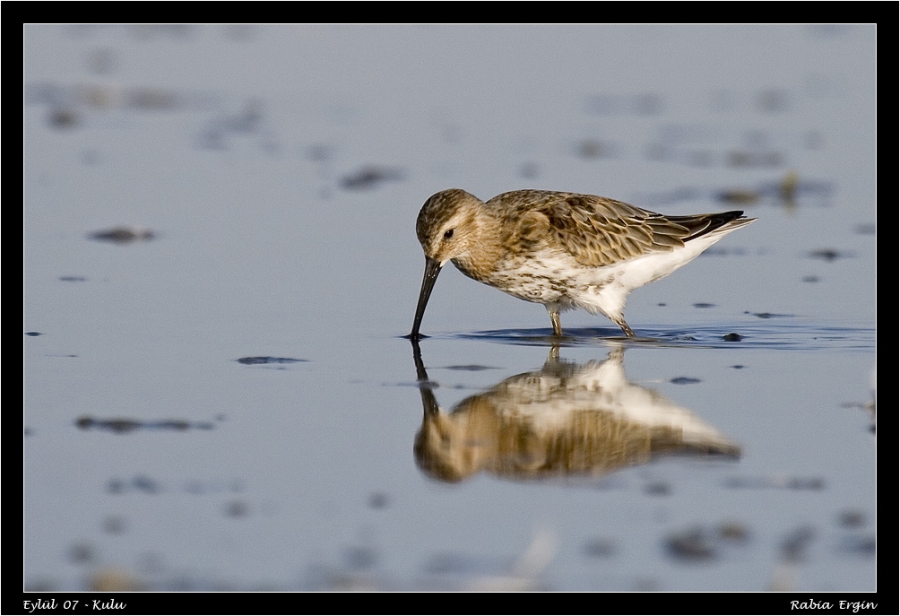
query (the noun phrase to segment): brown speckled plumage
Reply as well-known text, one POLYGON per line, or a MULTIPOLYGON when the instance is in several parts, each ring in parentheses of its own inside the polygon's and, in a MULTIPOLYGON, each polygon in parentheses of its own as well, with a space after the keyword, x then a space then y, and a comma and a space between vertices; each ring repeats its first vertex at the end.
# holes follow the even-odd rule
POLYGON ((440 268, 449 260, 464 274, 522 299, 545 304, 551 316, 555 334, 560 335, 558 311, 578 307, 608 315, 627 335, 634 336, 621 314, 629 291, 666 275, 685 264, 729 232, 752 222, 739 211, 685 216, 666 216, 605 197, 563 192, 520 190, 501 194, 485 202, 460 189, 448 189, 430 197, 420 211, 416 225, 417 235, 426 255, 426 275, 411 336, 416 336, 426 301, 440 268))

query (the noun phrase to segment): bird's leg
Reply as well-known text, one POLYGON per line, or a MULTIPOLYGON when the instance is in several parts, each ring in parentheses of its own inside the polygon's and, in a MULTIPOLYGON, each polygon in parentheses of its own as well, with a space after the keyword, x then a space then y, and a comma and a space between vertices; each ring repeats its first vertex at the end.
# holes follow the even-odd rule
POLYGON ((555 336, 562 336, 562 332, 560 323, 559 318, 559 310, 549 310, 551 320, 552 322, 553 332, 555 336))
POLYGON ((545 363, 552 362, 558 362, 559 358, 559 344, 553 343, 549 352, 548 357, 545 363))
POLYGON ((628 337, 636 337, 633 331, 624 320, 624 316, 619 318, 614 320, 614 321, 623 331, 628 337))

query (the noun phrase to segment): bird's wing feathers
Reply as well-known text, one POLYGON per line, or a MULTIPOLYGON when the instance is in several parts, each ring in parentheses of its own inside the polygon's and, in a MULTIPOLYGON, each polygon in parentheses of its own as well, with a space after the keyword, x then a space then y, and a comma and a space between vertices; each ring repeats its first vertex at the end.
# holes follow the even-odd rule
MULTIPOLYGON (((527 244, 544 239, 550 246, 569 252, 580 264, 593 267, 606 265, 658 251, 668 251, 681 246, 692 233, 692 225, 687 225, 688 221, 675 222, 659 214, 618 201, 601 197, 568 193, 545 192, 536 200, 534 191, 530 191, 528 203, 523 200, 521 208, 517 208, 514 238, 527 244)), ((507 193, 501 197, 516 199, 516 193, 507 193)))
POLYGON ((666 216, 619 201, 598 196, 560 192, 526 190, 504 193, 489 201, 488 206, 494 205, 508 216, 504 225, 507 231, 505 242, 527 249, 543 243, 571 254, 577 262, 590 267, 604 266, 655 252, 668 252, 729 223, 743 215, 740 211, 682 216, 666 216))

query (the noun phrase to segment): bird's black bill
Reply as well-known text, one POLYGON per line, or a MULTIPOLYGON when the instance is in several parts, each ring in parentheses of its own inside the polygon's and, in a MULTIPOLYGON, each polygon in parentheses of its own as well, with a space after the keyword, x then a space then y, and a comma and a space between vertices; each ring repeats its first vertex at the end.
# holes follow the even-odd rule
POLYGON ((426 266, 412 329, 408 337, 413 340, 417 340, 423 337, 419 333, 420 326, 427 303, 437 278, 441 270, 441 264, 436 260, 426 256, 426 266))

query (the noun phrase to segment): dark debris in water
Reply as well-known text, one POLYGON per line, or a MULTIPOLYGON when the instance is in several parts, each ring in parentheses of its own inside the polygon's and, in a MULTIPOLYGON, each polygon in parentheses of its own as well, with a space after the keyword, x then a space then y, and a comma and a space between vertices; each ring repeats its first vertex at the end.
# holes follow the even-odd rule
POLYGON ((781 552, 783 560, 790 562, 801 562, 805 557, 807 549, 815 536, 815 532, 811 526, 802 526, 789 533, 784 539, 781 544, 781 552))
POLYGON ((366 166, 354 173, 345 176, 341 178, 340 183, 343 188, 349 190, 365 190, 374 188, 384 182, 391 181, 398 181, 403 179, 404 175, 403 171, 399 169, 377 166, 366 166))
POLYGON ((727 521, 720 524, 718 531, 718 535, 721 539, 737 543, 742 543, 749 540, 750 534, 748 527, 740 521, 727 521))
POLYGON ((262 100, 254 98, 246 101, 242 110, 230 115, 224 114, 212 118, 201 132, 198 142, 199 147, 210 150, 222 150, 227 149, 230 138, 236 135, 240 136, 264 134, 266 119, 265 106, 262 100))
POLYGON ((479 570, 479 563, 473 558, 462 554, 446 552, 441 552, 433 554, 427 558, 422 567, 424 572, 434 575, 444 575, 452 573, 467 573, 479 570))
POLYGON ((422 389, 437 389, 443 387, 437 381, 429 380, 423 380, 422 381, 388 382, 381 383, 385 386, 414 387, 422 389))
POLYGON ((792 317, 795 315, 787 314, 772 313, 766 312, 756 313, 752 313, 748 311, 745 311, 744 314, 749 314, 758 318, 763 319, 792 317))
MULTIPOLYGON (((231 494, 240 493, 244 491, 241 481, 236 479, 230 480, 202 479, 189 479, 180 487, 169 488, 176 492, 180 491, 189 495, 231 494)), ((149 476, 140 474, 129 479, 117 477, 110 478, 106 484, 106 492, 110 494, 121 494, 133 491, 138 491, 147 494, 157 494, 164 491, 163 483, 149 476)), ((227 514, 230 503, 243 502, 239 497, 231 496, 225 505, 227 514)))
POLYGON ((605 558, 613 556, 616 551, 615 545, 613 541, 606 538, 598 537, 585 541, 582 547, 582 551, 584 555, 590 558, 605 558))
MULTIPOLYGON (((817 199, 819 206, 828 206, 828 200, 834 189, 832 182, 801 178, 797 172, 789 171, 778 180, 762 183, 754 187, 740 186, 712 189, 706 189, 698 187, 681 187, 662 193, 641 197, 642 205, 655 207, 688 200, 713 199, 729 206, 754 206, 765 203, 791 209, 817 199)), ((779 162, 780 154, 773 152, 736 151, 725 154, 728 165, 746 167, 765 167, 779 162)), ((650 157, 656 159, 666 158, 673 159, 672 153, 666 146, 659 146, 650 157)), ((700 155, 700 162, 707 164, 712 160, 710 155, 700 155)), ((698 156, 694 155, 686 162, 695 164, 698 156)))
POLYGON ((521 177, 528 179, 535 179, 539 174, 539 167, 537 163, 530 161, 521 164, 518 172, 521 177))
POLYGON ((67 555, 70 562, 78 564, 91 562, 95 560, 97 555, 97 550, 92 544, 85 542, 78 542, 69 546, 67 555))
POLYGON ((445 369, 451 370, 475 372, 480 371, 497 369, 496 367, 480 365, 476 364, 470 364, 468 365, 456 365, 446 366, 445 369))
POLYGON ((154 87, 135 87, 125 92, 124 101, 125 106, 138 110, 149 111, 170 111, 178 108, 180 101, 177 92, 154 87))
POLYGON ((75 425, 81 430, 98 429, 103 429, 118 433, 125 433, 140 429, 150 429, 183 431, 191 429, 210 430, 214 428, 214 424, 210 422, 192 422, 182 419, 154 421, 146 421, 124 418, 99 419, 84 415, 75 420, 75 425))
POLYGON ((659 480, 649 483, 645 486, 644 490, 646 494, 656 496, 668 496, 671 492, 671 486, 668 482, 659 480))
POLYGON ((83 282, 87 280, 87 278, 82 276, 59 276, 58 280, 66 282, 83 282))
POLYGON ((368 498, 368 506, 372 509, 384 509, 388 507, 390 503, 390 498, 385 492, 372 492, 368 498))
POLYGON ((44 335, 40 332, 34 331, 30 331, 25 333, 26 336, 34 337, 42 335, 44 335))
POLYGON ((839 526, 846 528, 863 528, 866 524, 866 520, 865 513, 860 510, 853 509, 850 509, 839 512, 837 522, 839 526))
POLYGON ((713 560, 716 556, 715 546, 709 537, 698 527, 681 532, 671 534, 665 541, 666 550, 671 557, 685 562, 700 562, 713 560))
POLYGON ((120 494, 133 489, 149 494, 156 494, 160 492, 161 488, 158 482, 152 478, 144 475, 138 475, 130 480, 125 480, 117 478, 110 479, 107 483, 106 491, 111 494, 120 494))
POLYGON ((102 528, 106 533, 115 535, 118 534, 122 534, 127 528, 127 523, 124 517, 116 515, 108 515, 103 521, 102 528))
POLYGON ((837 551, 864 557, 871 557, 875 556, 877 548, 877 540, 875 534, 862 534, 860 535, 851 535, 842 538, 837 547, 837 551))
POLYGON ((821 249, 810 251, 807 257, 822 260, 829 262, 842 258, 851 258, 856 255, 850 251, 843 251, 831 248, 821 249))
POLYGON ((306 155, 311 161, 322 162, 330 160, 333 156, 333 148, 326 144, 315 144, 306 149, 306 155))
POLYGON ((358 571, 367 570, 373 568, 379 560, 379 556, 377 550, 373 547, 357 545, 346 549, 344 553, 344 559, 347 567, 353 571, 358 571))
POLYGON ((59 106, 50 109, 47 116, 47 121, 50 126, 55 129, 71 129, 77 127, 81 120, 81 117, 77 110, 71 107, 59 106))
POLYGON ((783 165, 783 155, 779 152, 770 150, 766 151, 736 150, 732 150, 725 154, 725 164, 732 167, 747 168, 754 168, 777 167, 783 165))
POLYGON ((723 551, 739 545, 746 544, 750 538, 750 529, 741 521, 729 520, 716 525, 708 527, 695 526, 679 532, 673 532, 664 540, 664 544, 670 557, 683 562, 707 562, 717 559, 723 551))
POLYGON ((734 256, 743 256, 747 254, 747 250, 742 247, 729 247, 721 246, 715 247, 715 246, 701 253, 700 257, 711 257, 734 256))
POLYGON ((739 334, 733 332, 723 336, 723 340, 727 342, 737 342, 742 340, 744 337, 739 334))
POLYGON ((276 364, 287 364, 301 362, 307 362, 310 360, 295 358, 263 356, 249 356, 235 360, 241 363, 247 365, 276 364))
POLYGON ((715 304, 709 303, 699 302, 693 304, 693 307, 698 308, 710 308, 715 306, 715 304))
POLYGON ((235 499, 226 503, 223 508, 223 512, 226 517, 239 518, 247 516, 250 510, 249 503, 241 499, 235 499))
POLYGON ((756 97, 755 106, 758 111, 765 113, 781 113, 789 110, 790 106, 790 97, 788 91, 782 89, 770 88, 757 93, 756 97))
POLYGON ((727 189, 720 192, 717 196, 718 201, 728 204, 746 205, 756 203, 762 196, 760 192, 755 190, 735 188, 737 189, 727 189))
POLYGON ((105 241, 118 244, 125 244, 137 241, 144 241, 154 239, 157 235, 152 231, 144 229, 121 226, 105 230, 98 231, 88 234, 88 238, 98 241, 105 241))
POLYGON ((825 486, 825 482, 823 478, 819 477, 807 477, 809 478, 772 475, 767 477, 734 477, 725 481, 725 487, 735 489, 767 489, 771 488, 778 489, 807 490, 822 490, 825 486))
POLYGON ((701 383, 700 379, 689 377, 676 377, 671 379, 670 378, 670 383, 681 385, 701 383))
POLYGON ((585 139, 575 144, 575 155, 582 159, 588 160, 602 158, 610 158, 615 156, 617 148, 612 143, 593 139, 585 139))

